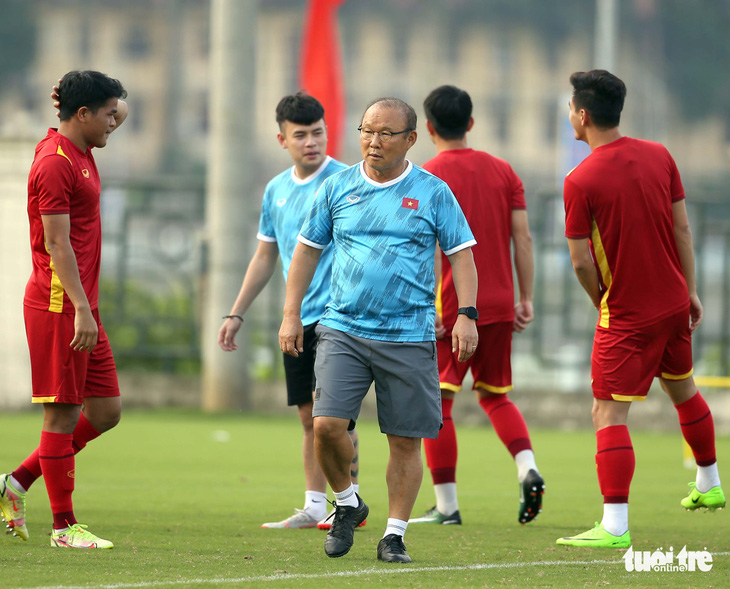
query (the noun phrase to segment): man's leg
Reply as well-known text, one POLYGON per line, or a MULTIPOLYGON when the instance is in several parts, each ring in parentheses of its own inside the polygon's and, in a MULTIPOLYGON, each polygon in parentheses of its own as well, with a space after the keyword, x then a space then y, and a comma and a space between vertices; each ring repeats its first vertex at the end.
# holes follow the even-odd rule
POLYGON ((557 543, 566 545, 627 548, 631 545, 628 523, 628 499, 631 481, 635 470, 635 455, 626 422, 631 403, 594 398, 594 402, 592 414, 597 440, 596 464, 600 489, 604 499, 604 510, 602 522, 591 530, 577 536, 558 539, 557 543))
POLYGON ((424 446, 428 467, 431 472, 436 498, 436 506, 421 517, 409 520, 412 523, 461 524, 458 501, 455 475, 458 455, 458 448, 456 432, 452 416, 452 410, 455 394, 453 390, 441 388, 441 394, 443 426, 439 433, 437 439, 424 439, 424 446))
POLYGON ((696 483, 690 483, 692 489, 689 495, 681 501, 681 505, 690 511, 700 508, 716 509, 723 508, 726 502, 722 489, 716 460, 714 422, 711 412, 706 402, 697 389, 693 377, 681 380, 660 379, 662 387, 669 396, 677 411, 683 436, 692 450, 697 466, 696 483))
POLYGON ((518 512, 518 521, 523 524, 529 523, 542 511, 542 496, 545 489, 545 485, 537 467, 528 429, 525 421, 519 409, 511 400, 506 393, 493 393, 479 386, 476 390, 480 405, 487 415, 499 438, 515 460, 520 486, 520 504, 518 512))
MULTIPOLYGON (((79 452, 91 441, 117 425, 121 416, 121 397, 90 397, 85 400, 79 419, 73 431, 73 450, 75 455, 79 452)), ((36 448, 10 476, 14 487, 23 493, 27 492, 35 481, 42 476, 39 455, 39 448, 36 448)))
POLYGON ((336 417, 318 416, 314 418, 315 448, 317 459, 335 495, 336 510, 331 527, 325 540, 325 553, 331 557, 340 557, 349 552, 354 540, 353 530, 364 522, 369 512, 368 507, 354 490, 350 470, 355 453, 353 443, 348 431, 350 420, 336 417))
POLYGON ((73 511, 72 497, 75 479, 75 456, 73 450, 73 432, 79 419, 81 406, 65 403, 44 403, 44 417, 39 450, 40 464, 48 492, 53 519, 53 530, 63 530, 77 523, 73 511))
POLYGON ((314 450, 314 434, 312 412, 313 402, 298 405, 298 414, 303 430, 302 453, 306 488, 304 510, 311 517, 315 524, 326 516, 327 508, 326 489, 327 481, 317 461, 314 450))

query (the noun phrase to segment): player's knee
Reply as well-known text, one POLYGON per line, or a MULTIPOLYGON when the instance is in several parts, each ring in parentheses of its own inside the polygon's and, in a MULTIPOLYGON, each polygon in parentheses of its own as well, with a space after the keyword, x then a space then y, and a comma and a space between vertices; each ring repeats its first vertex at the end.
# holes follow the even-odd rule
POLYGON ((347 431, 347 421, 342 419, 321 416, 314 419, 313 422, 314 436, 320 441, 326 443, 330 441, 335 441, 342 433, 347 431))

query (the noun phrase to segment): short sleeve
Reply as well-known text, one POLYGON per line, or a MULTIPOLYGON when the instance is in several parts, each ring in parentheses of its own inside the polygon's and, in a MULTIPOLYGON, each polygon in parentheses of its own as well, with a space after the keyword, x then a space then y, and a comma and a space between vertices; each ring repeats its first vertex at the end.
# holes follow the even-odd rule
POLYGON ((587 197, 569 178, 565 178, 564 189, 565 223, 566 227, 565 232, 565 237, 572 239, 583 239, 591 237, 592 227, 592 217, 587 197))
POLYGON ((327 179, 320 187, 315 195, 312 206, 303 224, 298 237, 299 241, 305 244, 318 249, 323 249, 332 241, 333 224, 328 191, 331 186, 327 179))
POLYGON ((671 176, 670 179, 670 190, 672 202, 677 202, 685 198, 685 194, 678 169, 673 158, 668 154, 670 161, 671 168, 670 171, 671 176))
POLYGON ((35 173, 35 188, 38 195, 39 211, 41 215, 70 214, 70 199, 74 186, 74 176, 71 164, 66 157, 59 155, 50 155, 39 160, 35 173))
POLYGON ((511 181, 510 182, 512 195, 511 198, 511 208, 514 210, 525 210, 527 209, 523 184, 521 180, 510 166, 511 181))
POLYGON ((270 188, 267 186, 263 196, 262 206, 259 223, 259 229, 257 237, 260 241, 271 242, 276 242, 276 232, 271 213, 271 195, 270 188))

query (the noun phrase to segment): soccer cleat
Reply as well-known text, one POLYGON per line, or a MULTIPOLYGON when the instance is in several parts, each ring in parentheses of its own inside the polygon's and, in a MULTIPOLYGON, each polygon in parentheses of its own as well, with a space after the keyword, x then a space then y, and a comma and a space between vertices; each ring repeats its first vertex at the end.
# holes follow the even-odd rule
MULTIPOLYGON (((336 509, 332 509, 332 510, 325 518, 318 522, 317 528, 321 530, 327 530, 331 529, 332 525, 332 521, 336 512, 336 509)), ((363 520, 357 527, 361 527, 366 526, 367 520, 363 520)))
POLYGON ((565 537, 557 539, 556 544, 563 545, 585 547, 624 548, 629 548, 631 544, 630 534, 628 530, 622 536, 617 536, 610 533, 604 529, 603 525, 596 522, 595 527, 592 529, 572 537, 565 537))
POLYGON ((443 514, 438 511, 436 505, 433 508, 427 511, 424 515, 419 518, 409 519, 409 524, 412 523, 416 524, 421 523, 441 524, 446 525, 461 525, 462 523, 459 510, 456 511, 448 516, 443 514))
POLYGON ((87 530, 87 526, 77 523, 65 530, 57 533, 54 530, 51 534, 51 546, 63 548, 96 549, 109 549, 114 547, 113 542, 99 538, 87 530))
POLYGON ((325 552, 329 557, 334 558, 343 556, 348 553, 352 546, 354 541, 354 531, 367 517, 369 513, 369 508, 356 493, 359 502, 357 507, 335 505, 335 515, 332 521, 332 525, 326 537, 324 547, 325 552))
POLYGON ((387 562, 392 562, 407 563, 412 562, 411 557, 407 554, 405 544, 404 546, 403 537, 396 534, 389 534, 380 540, 377 547, 377 558, 382 561, 387 562))
POLYGON ((725 496, 720 486, 713 487, 709 491, 702 493, 697 490, 695 481, 688 484, 691 488, 689 495, 681 500, 681 506, 688 510, 707 509, 714 511, 725 508, 726 503, 725 496))
POLYGON ((29 538, 29 534, 25 522, 25 511, 26 493, 21 493, 14 489, 10 481, 10 474, 0 475, 0 512, 2 516, 2 520, 7 523, 7 534, 11 534, 19 537, 26 542, 29 538))
POLYGON ((295 529, 312 528, 317 526, 318 519, 312 516, 307 510, 299 509, 295 509, 295 514, 279 522, 269 522, 262 524, 261 528, 286 528, 295 529))
POLYGON ((542 510, 542 496, 545 491, 544 479, 534 469, 530 469, 525 478, 520 484, 520 498, 518 516, 518 521, 523 525, 535 519, 542 510))

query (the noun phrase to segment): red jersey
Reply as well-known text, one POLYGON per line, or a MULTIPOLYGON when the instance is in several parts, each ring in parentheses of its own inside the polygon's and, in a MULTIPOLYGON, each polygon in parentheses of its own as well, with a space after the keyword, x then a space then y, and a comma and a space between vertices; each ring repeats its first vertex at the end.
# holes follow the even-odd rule
POLYGON ((689 307, 688 289, 682 270, 674 233, 672 204, 686 197, 675 162, 665 147, 657 143, 624 137, 597 148, 565 178, 564 197, 566 216, 566 237, 574 239, 589 238, 605 292, 602 297, 598 325, 604 328, 627 329, 651 324, 689 307))
POLYGON ((97 308, 101 249, 100 195, 101 187, 98 171, 90 148, 84 153, 69 140, 54 129, 49 129, 48 135, 37 145, 28 183, 28 210, 33 269, 25 291, 24 304, 29 307, 60 313, 74 313, 74 308, 60 281, 46 247, 44 230, 41 215, 66 214, 70 215, 70 242, 75 254, 82 285, 92 310, 97 308))
MULTIPOLYGON (((512 210, 527 209, 522 182, 508 163, 489 154, 471 149, 445 150, 422 166, 447 183, 455 195, 464 213, 477 242, 472 248, 478 275, 479 285, 476 307, 479 313, 478 325, 500 322, 513 321, 515 304, 511 252, 512 224, 512 210)), ((452 275, 452 269, 447 257, 442 254, 442 274, 436 301, 437 311, 441 314, 444 325, 449 331, 457 319, 458 303, 452 275)))

